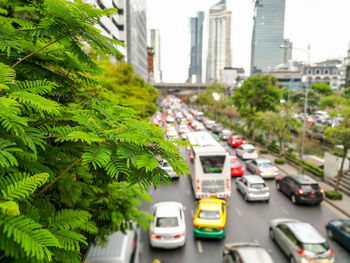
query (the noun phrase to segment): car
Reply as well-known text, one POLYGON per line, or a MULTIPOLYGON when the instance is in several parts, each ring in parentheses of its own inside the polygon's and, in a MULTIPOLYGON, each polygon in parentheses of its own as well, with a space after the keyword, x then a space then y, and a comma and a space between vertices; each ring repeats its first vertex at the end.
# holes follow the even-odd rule
POLYGON ((118 263, 128 263, 139 262, 139 249, 138 247, 140 234, 138 229, 135 225, 132 230, 126 230, 124 234, 120 231, 114 233, 107 237, 107 242, 102 246, 96 244, 89 247, 83 262, 86 263, 99 263, 103 262, 118 263))
POLYGON ((288 258, 290 263, 309 263, 311 262, 334 263, 334 251, 330 247, 328 243, 311 224, 294 219, 277 218, 270 221, 269 231, 269 235, 272 240, 275 241, 288 258))
POLYGON ((177 174, 169 163, 169 162, 165 160, 161 160, 160 163, 160 167, 165 171, 166 171, 171 178, 179 178, 179 175, 177 174))
POLYGON ((243 144, 237 148, 236 151, 237 156, 241 157, 240 158, 245 160, 250 159, 254 159, 258 158, 258 154, 254 146, 250 144, 243 144))
POLYGON ((224 140, 225 142, 232 134, 233 133, 229 130, 225 129, 223 130, 219 133, 220 139, 224 140))
POLYGON ((150 226, 150 245, 153 247, 169 249, 180 247, 184 246, 186 241, 186 227, 185 222, 184 207, 181 203, 177 202, 159 202, 154 205, 152 209, 152 213, 154 220, 150 226))
POLYGON ((223 252, 223 263, 241 263, 245 262, 250 263, 274 263, 269 253, 262 247, 256 243, 232 243, 230 244, 225 244, 223 252))
POLYGON ((222 125, 220 124, 215 124, 211 127, 211 131, 216 134, 218 134, 224 129, 222 125))
POLYGON ((238 158, 234 156, 230 156, 231 173, 231 176, 242 176, 244 174, 245 170, 244 166, 242 164, 238 158))
POLYGON ((269 189, 262 178, 260 176, 256 175, 245 175, 240 178, 236 179, 236 189, 241 192, 245 201, 269 201, 270 197, 270 193, 269 189))
POLYGON ((245 144, 245 139, 244 141, 241 135, 231 135, 227 140, 228 144, 233 147, 238 147, 242 145, 243 144, 245 144))
POLYGON ((297 174, 298 175, 293 175, 282 177, 276 177, 276 189, 282 192, 290 198, 293 204, 316 204, 314 205, 320 204, 323 200, 323 195, 324 191, 320 188, 318 183, 313 179, 310 176, 297 174))
POLYGON ((168 116, 166 119, 167 122, 170 123, 174 123, 175 122, 175 118, 171 116, 168 116))
POLYGON ((350 220, 340 219, 336 219, 329 221, 327 225, 326 226, 327 234, 328 238, 336 241, 340 244, 349 252, 350 252, 350 220))
POLYGON ((195 237, 200 237, 209 238, 222 239, 225 237, 226 229, 225 230, 226 222, 226 203, 224 200, 213 198, 209 198, 205 199, 198 200, 198 205, 195 214, 193 224, 193 231, 195 237))
POLYGON ((246 163, 247 170, 248 169, 255 174, 259 175, 263 178, 274 178, 279 175, 279 170, 272 164, 270 160, 261 158, 257 158, 259 159, 249 160, 246 163))
POLYGON ((189 130, 186 124, 180 124, 179 127, 178 131, 179 129, 179 133, 182 133, 190 131, 189 130))
POLYGON ((215 121, 211 120, 207 120, 204 124, 204 125, 207 129, 211 130, 212 127, 216 124, 215 121))
POLYGON ((170 138, 174 139, 178 139, 179 137, 178 132, 175 130, 168 130, 166 134, 167 138, 172 139, 170 138))

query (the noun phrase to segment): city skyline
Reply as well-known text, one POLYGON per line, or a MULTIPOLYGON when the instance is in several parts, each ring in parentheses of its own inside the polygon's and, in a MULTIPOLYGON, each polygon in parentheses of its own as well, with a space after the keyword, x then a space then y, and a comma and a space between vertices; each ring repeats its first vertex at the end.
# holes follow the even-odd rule
MULTIPOLYGON (((286 9, 284 38, 288 38, 293 44, 293 60, 307 61, 306 50, 309 43, 311 46, 310 57, 311 62, 321 61, 330 58, 341 58, 346 56, 350 37, 343 33, 350 22, 350 17, 346 14, 350 7, 350 2, 345 0, 311 0, 307 1, 297 0, 286 0, 286 9)), ((149 27, 159 28, 162 39, 162 65, 164 82, 185 82, 188 76, 190 35, 188 31, 188 19, 198 11, 204 11, 206 16, 210 7, 215 4, 218 0, 196 0, 188 1, 180 0, 176 2, 165 0, 149 0, 147 11, 149 27)), ((227 2, 227 9, 232 11, 232 28, 231 33, 232 67, 243 67, 248 74, 250 70, 250 56, 254 6, 252 1, 237 0, 227 2)), ((205 18, 203 37, 203 61, 206 61, 207 54, 208 22, 205 18)), ((203 62, 203 75, 206 70, 206 66, 203 62)))

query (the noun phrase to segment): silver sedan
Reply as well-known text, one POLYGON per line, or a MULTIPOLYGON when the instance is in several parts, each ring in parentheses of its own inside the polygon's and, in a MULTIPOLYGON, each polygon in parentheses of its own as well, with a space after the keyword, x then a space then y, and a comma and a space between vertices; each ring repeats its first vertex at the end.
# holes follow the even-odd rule
POLYGON ((270 160, 266 159, 258 158, 259 159, 250 160, 246 162, 247 169, 248 169, 255 174, 259 175, 264 178, 274 178, 279 175, 279 171, 278 168, 273 165, 270 160))

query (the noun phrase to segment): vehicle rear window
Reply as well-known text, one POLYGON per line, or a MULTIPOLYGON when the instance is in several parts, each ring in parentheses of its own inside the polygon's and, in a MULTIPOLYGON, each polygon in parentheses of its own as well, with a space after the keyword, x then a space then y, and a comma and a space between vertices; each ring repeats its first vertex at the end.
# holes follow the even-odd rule
POLYGON ((254 151, 254 149, 246 149, 244 150, 248 153, 253 153, 254 151))
POLYGON ((200 210, 198 217, 198 218, 202 219, 211 220, 215 220, 220 219, 220 212, 215 210, 200 210))
POLYGON ((255 184, 251 184, 250 187, 256 189, 263 189, 267 186, 263 183, 253 183, 255 184))
POLYGON ((301 185, 301 189, 305 191, 318 190, 319 188, 318 184, 304 184, 306 185, 301 185))
POLYGON ((259 167, 266 168, 270 168, 274 166, 270 163, 266 162, 267 163, 261 163, 260 162, 259 167))
POLYGON ((206 173, 222 173, 223 168, 225 160, 225 156, 200 156, 200 160, 203 168, 203 172, 206 173))
POLYGON ((329 247, 327 243, 323 243, 315 244, 303 243, 302 246, 304 250, 312 252, 316 254, 321 254, 329 250, 329 247))
POLYGON ((242 140, 242 137, 236 136, 235 137, 234 135, 233 140, 242 140))
POLYGON ((156 221, 156 227, 177 227, 178 225, 178 221, 177 217, 158 217, 156 221))
POLYGON ((231 166, 236 166, 234 167, 241 166, 241 164, 238 160, 235 160, 230 162, 231 164, 231 166))

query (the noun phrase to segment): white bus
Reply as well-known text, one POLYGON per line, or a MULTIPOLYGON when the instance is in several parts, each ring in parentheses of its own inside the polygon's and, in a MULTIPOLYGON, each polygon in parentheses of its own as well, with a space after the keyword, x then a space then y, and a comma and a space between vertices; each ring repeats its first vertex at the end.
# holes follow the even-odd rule
POLYGON ((212 196, 219 198, 226 199, 230 197, 231 193, 230 159, 226 150, 207 132, 189 132, 187 135, 188 139, 192 146, 190 154, 190 161, 189 168, 190 166, 192 186, 196 199, 208 198, 212 196))

